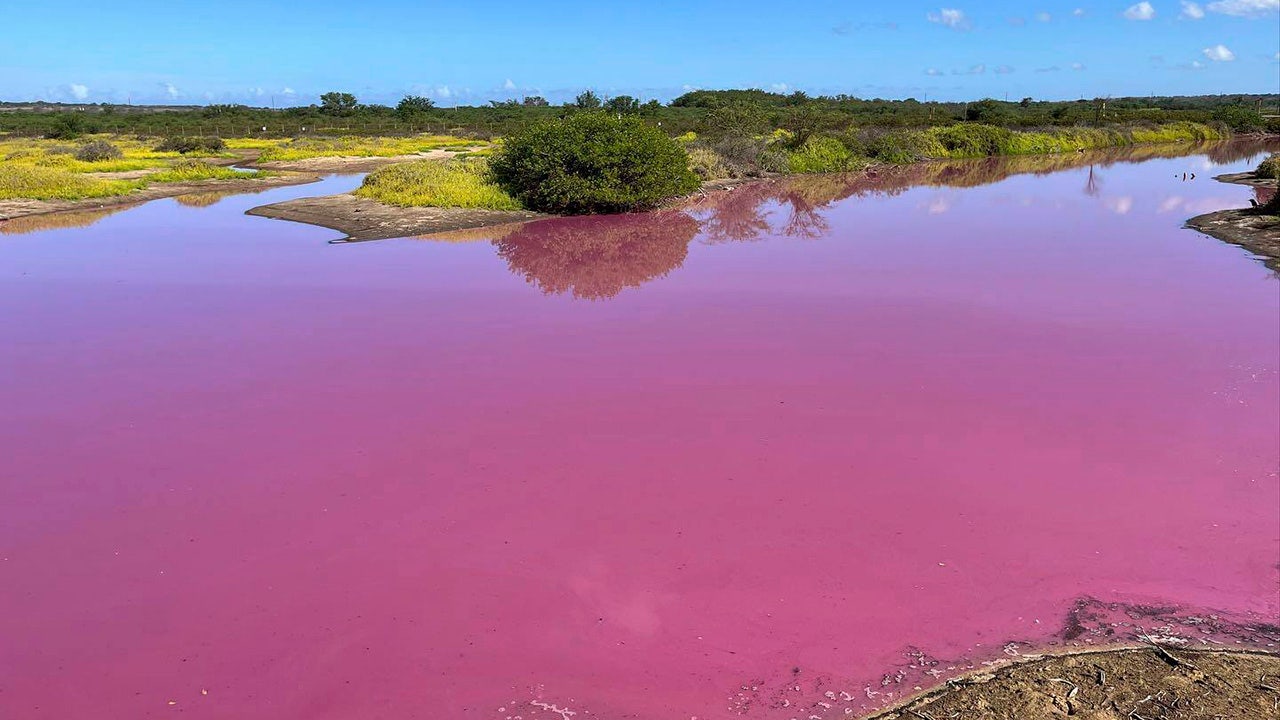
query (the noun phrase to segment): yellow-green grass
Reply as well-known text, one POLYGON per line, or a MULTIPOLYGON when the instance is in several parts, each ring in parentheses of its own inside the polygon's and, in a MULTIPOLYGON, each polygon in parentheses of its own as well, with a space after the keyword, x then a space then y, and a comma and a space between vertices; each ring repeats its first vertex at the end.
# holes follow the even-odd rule
POLYGON ((393 205, 408 207, 424 206, 502 210, 520 210, 521 204, 489 180, 486 161, 476 159, 451 161, 418 161, 388 166, 371 173, 357 191, 357 195, 393 205))
POLYGON ((105 180, 63 169, 20 164, 0 163, 0 200, 23 199, 50 200, 72 200, 123 195, 143 186, 143 182, 131 180, 105 180))
POLYGON ((257 179, 269 174, 260 172, 241 172, 194 160, 186 160, 140 178, 127 180, 101 178, 87 173, 77 172, 60 167, 8 162, 0 162, 0 200, 26 199, 41 200, 73 200, 121 196, 151 185, 161 183, 188 183, 206 180, 257 179))
POLYGON ((344 156, 349 157, 386 157, 415 154, 440 149, 460 149, 475 146, 484 146, 486 142, 442 135, 418 135, 406 137, 370 137, 356 136, 301 138, 290 140, 265 141, 261 140, 227 140, 228 147, 239 149, 261 149, 260 162, 291 161, 322 157, 344 156))
POLYGON ((206 180, 248 179, 257 179, 268 176, 268 172, 258 171, 244 172, 195 160, 187 160, 175 164, 168 169, 147 175, 142 179, 149 183, 159 183, 192 182, 206 180))
POLYGON ((1157 143, 1188 142, 1223 139, 1224 135, 1212 127, 1197 123, 1180 122, 1157 126, 1109 129, 1085 128, 1068 128, 1040 131, 1019 131, 979 124, 965 124, 889 133, 877 139, 871 149, 878 159, 894 162, 906 162, 923 159, 956 159, 1003 155, 1049 154, 1157 143))

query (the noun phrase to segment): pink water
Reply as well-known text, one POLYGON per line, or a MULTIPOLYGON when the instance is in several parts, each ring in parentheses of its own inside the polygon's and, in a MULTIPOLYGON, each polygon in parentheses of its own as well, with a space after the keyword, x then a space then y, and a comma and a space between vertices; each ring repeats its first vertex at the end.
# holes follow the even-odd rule
POLYGON ((682 214, 544 222, 487 242, 387 241, 333 246, 330 231, 241 215, 254 204, 352 188, 355 178, 223 200, 203 209, 160 200, 77 228, 0 235, 0 706, 2 718, 353 718, 604 719, 836 718, 874 708, 969 666, 1044 646, 1106 642, 1149 631, 1204 642, 1275 643, 1280 573, 1280 283, 1244 251, 1180 227, 1190 214, 1245 204, 1251 190, 1207 179, 1252 164, 1193 156, 1014 177, 976 188, 921 187, 877 195, 831 180, 735 191, 682 214))

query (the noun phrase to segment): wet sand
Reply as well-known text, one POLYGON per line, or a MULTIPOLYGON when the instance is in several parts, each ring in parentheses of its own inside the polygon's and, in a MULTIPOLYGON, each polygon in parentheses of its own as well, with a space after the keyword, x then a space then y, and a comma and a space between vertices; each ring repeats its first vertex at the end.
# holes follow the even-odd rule
MULTIPOLYGON (((1196 216, 1186 221, 1189 227, 1228 243, 1237 245, 1263 258, 1268 267, 1280 271, 1280 216, 1258 213, 1252 207, 1219 211, 1196 216)), ((1254 204, 1263 205, 1275 193, 1280 182, 1271 178, 1259 178, 1252 172, 1218 175, 1215 180, 1226 183, 1246 185, 1257 189, 1254 204)))
POLYGON ((206 180, 193 182, 156 184, 119 196, 73 200, 28 200, 24 199, 0 200, 0 223, 22 217, 65 212, 78 212, 133 205, 186 194, 241 190, 251 192, 267 188, 306 184, 318 181, 320 176, 304 173, 284 173, 261 178, 206 180))
POLYGON ((493 226, 536 219, 546 215, 527 211, 504 211, 456 208, 418 207, 405 208, 388 205, 349 193, 302 198, 255 207, 247 211, 250 215, 309 224, 339 230, 348 240, 357 241, 424 235, 435 233, 493 226))

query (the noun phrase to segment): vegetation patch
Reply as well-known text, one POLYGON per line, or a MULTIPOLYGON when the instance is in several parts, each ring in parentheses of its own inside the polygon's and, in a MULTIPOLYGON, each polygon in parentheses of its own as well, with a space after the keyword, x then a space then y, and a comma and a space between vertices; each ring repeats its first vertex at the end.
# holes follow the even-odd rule
POLYGON ((157 152, 174 152, 184 155, 192 154, 203 155, 217 155, 226 152, 227 146, 222 138, 215 136, 204 136, 200 137, 173 137, 167 138, 156 147, 157 152))
POLYGON ((794 173, 811 173, 842 172, 856 170, 866 166, 869 162, 866 158, 854 155, 845 144, 834 137, 811 137, 802 145, 788 155, 788 169, 794 173))
POLYGON ((73 200, 124 195, 144 185, 139 181, 104 180, 58 168, 35 165, 9 164, 0 168, 0 200, 21 199, 52 200, 73 200))
POLYGON ((1280 179, 1280 153, 1276 153, 1271 155, 1260 164, 1255 172, 1256 176, 1261 178, 1280 179))
POLYGON ((496 183, 531 210, 567 214, 612 213, 651 209, 670 198, 690 193, 700 186, 699 178, 689 167, 689 157, 681 144, 635 115, 618 115, 594 111, 576 112, 564 119, 540 123, 510 137, 493 156, 489 164, 496 183))
POLYGON ((99 162, 107 160, 123 159, 123 151, 111 143, 104 140, 93 140, 80 147, 74 154, 75 159, 84 162, 99 162))
POLYGON ((487 164, 484 160, 418 161, 388 166, 371 173, 356 192, 359 196, 402 207, 419 207, 423 206, 507 210, 523 209, 518 202, 489 179, 487 164))
POLYGON ((145 176, 146 183, 181 183, 212 180, 256 179, 268 176, 269 173, 261 171, 238 171, 231 168, 215 165, 197 160, 184 160, 173 165, 168 169, 145 176))
POLYGON ((407 137, 372 137, 356 136, 300 138, 289 140, 263 140, 244 142, 233 142, 230 147, 262 149, 258 162, 292 161, 323 157, 345 156, 350 157, 388 157, 417 154, 439 149, 462 149, 487 143, 479 141, 445 135, 416 135, 407 137))

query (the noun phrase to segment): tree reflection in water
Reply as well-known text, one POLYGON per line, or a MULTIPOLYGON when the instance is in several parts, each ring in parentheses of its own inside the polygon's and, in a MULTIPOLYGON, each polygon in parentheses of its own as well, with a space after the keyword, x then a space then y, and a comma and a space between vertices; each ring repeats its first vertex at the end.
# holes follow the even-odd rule
POLYGON ((1084 193, 1097 196, 1101 181, 1099 170, 1117 163, 1133 163, 1161 157, 1177 157, 1200 153, 1217 160, 1247 158, 1263 152, 1265 143, 1235 142, 1189 147, 1185 145, 1144 146, 1093 152, 948 161, 872 169, 864 173, 799 176, 771 181, 749 182, 731 190, 707 192, 677 209, 630 215, 552 219, 522 225, 492 241, 511 270, 548 294, 570 293, 577 298, 602 300, 666 275, 684 263, 690 241, 700 234, 703 243, 745 242, 765 237, 819 238, 830 231, 825 212, 837 202, 856 196, 896 196, 914 187, 973 187, 994 183, 1018 174, 1046 174, 1076 168, 1089 168, 1084 193))
POLYGON ((547 219, 526 224, 508 235, 492 241, 511 269, 547 294, 569 293, 580 299, 608 299, 629 287, 638 287, 648 281, 664 276, 682 264, 688 252, 688 244, 698 233, 699 223, 683 211, 666 210, 656 212, 625 215, 547 219))

